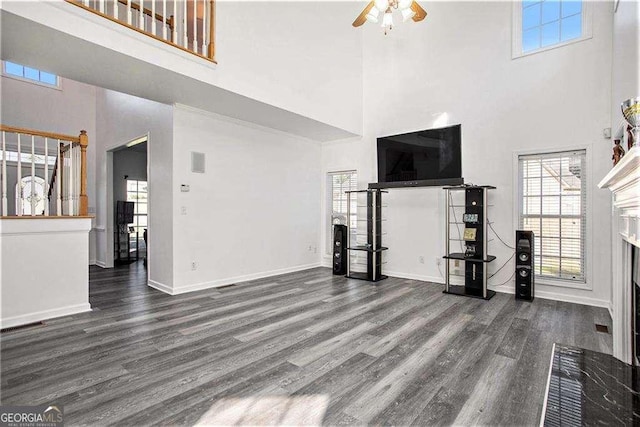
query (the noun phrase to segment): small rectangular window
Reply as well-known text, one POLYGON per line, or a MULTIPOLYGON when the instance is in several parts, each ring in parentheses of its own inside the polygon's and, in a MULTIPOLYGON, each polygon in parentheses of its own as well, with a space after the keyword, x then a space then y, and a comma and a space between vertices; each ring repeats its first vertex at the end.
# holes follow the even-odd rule
POLYGON ((7 76, 18 78, 23 80, 42 84, 46 86, 59 87, 59 79, 57 75, 8 61, 3 61, 3 74, 7 76))
POLYGON ((517 57, 577 41, 583 40, 591 37, 590 22, 590 11, 587 3, 580 0, 541 0, 539 1, 524 1, 514 4, 514 49, 513 56, 517 57))
POLYGON ((586 282, 585 266, 586 218, 586 150, 519 156, 519 225, 521 229, 534 231, 535 237, 534 256, 535 272, 537 276, 568 280, 582 283, 586 282))
POLYGON ((357 189, 357 171, 343 171, 341 172, 330 172, 328 175, 328 195, 329 211, 327 241, 327 253, 331 253, 333 234, 333 224, 342 224, 347 225, 348 220, 353 230, 357 225, 357 197, 352 197, 351 201, 350 218, 347 218, 347 196, 346 191, 352 191, 357 189))

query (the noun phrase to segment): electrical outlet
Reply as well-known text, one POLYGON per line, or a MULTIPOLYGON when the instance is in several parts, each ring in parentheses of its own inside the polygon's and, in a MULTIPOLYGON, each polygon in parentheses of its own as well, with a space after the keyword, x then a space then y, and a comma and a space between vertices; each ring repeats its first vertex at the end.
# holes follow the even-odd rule
POLYGON ((424 256, 419 256, 419 260, 418 258, 420 264, 424 264, 425 261, 424 256))
POLYGON ((195 271, 196 269, 197 271, 197 262, 193 261, 192 260, 191 266, 191 270, 195 271))
POLYGON ((186 206, 182 206, 181 209, 181 215, 187 215, 187 210, 186 206))

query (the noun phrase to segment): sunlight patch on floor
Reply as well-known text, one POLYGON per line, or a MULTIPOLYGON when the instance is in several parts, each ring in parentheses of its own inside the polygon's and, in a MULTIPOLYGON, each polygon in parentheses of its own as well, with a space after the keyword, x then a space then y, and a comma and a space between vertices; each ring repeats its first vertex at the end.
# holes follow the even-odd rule
POLYGON ((207 412, 203 414, 196 424, 201 426, 224 425, 291 425, 320 426, 322 422, 329 403, 329 397, 325 395, 304 395, 302 396, 265 396, 224 398, 215 402, 207 412))

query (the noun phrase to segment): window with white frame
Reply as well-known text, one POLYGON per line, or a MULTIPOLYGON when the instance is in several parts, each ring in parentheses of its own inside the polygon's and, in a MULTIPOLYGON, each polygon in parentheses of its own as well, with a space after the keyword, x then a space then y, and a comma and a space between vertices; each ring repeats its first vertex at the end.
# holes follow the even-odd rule
POLYGON ((7 61, 3 61, 3 74, 7 76, 13 77, 32 82, 54 87, 59 87, 59 79, 57 75, 19 64, 7 61))
POLYGON ((591 24, 590 7, 588 2, 579 0, 541 0, 535 1, 528 0, 514 3, 514 10, 513 25, 514 49, 513 56, 517 57, 586 39, 591 37, 591 24))
POLYGON ((521 229, 533 231, 535 236, 534 255, 536 276, 586 283, 586 250, 586 150, 560 152, 519 156, 519 224, 521 229))
POLYGON ((127 201, 134 202, 134 221, 132 225, 137 235, 137 239, 142 239, 144 230, 147 226, 148 199, 147 182, 145 181, 131 180, 127 180, 127 201))
POLYGON ((329 211, 327 241, 327 253, 331 253, 333 234, 333 224, 340 224, 347 225, 348 220, 351 228, 355 229, 357 225, 357 197, 351 197, 350 218, 347 218, 347 196, 346 191, 352 191, 357 190, 357 171, 341 171, 339 172, 328 172, 328 196, 329 211))

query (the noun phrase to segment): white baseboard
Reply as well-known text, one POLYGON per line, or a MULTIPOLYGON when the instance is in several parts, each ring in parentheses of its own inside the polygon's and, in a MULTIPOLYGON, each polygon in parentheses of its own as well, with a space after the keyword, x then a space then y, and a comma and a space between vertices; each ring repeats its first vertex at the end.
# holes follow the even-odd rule
POLYGON ((43 321, 49 319, 65 316, 91 311, 91 307, 89 303, 81 304, 37 312, 1 319, 0 324, 1 329, 9 328, 28 324, 43 321))
MULTIPOLYGON (((558 294, 554 292, 536 290, 534 294, 535 298, 539 298, 572 303, 605 308, 609 308, 610 304, 609 300, 602 300, 583 296, 558 294)), ((489 289, 502 293, 515 294, 515 291, 512 286, 506 287, 503 286, 499 287, 489 287, 489 289)))
POLYGON ((89 265, 97 265, 97 261, 94 259, 90 259, 89 261, 89 265))
POLYGON ((148 280, 148 286, 160 291, 166 293, 170 295, 175 295, 172 288, 169 286, 153 280, 148 280))
POLYGON ((610 302, 607 307, 612 321, 613 321, 613 306, 612 302, 610 302))
POLYGON ((107 268, 106 263, 102 261, 96 260, 95 263, 98 267, 104 268, 106 269, 107 268))
POLYGON ((179 287, 172 289, 172 292, 167 291, 168 287, 154 282, 154 284, 163 286, 162 288, 152 285, 150 280, 149 285, 164 292, 170 293, 174 295, 201 290, 206 289, 219 287, 259 279, 290 273, 311 269, 311 268, 322 267, 320 262, 310 264, 297 266, 246 275, 193 284, 179 287))

